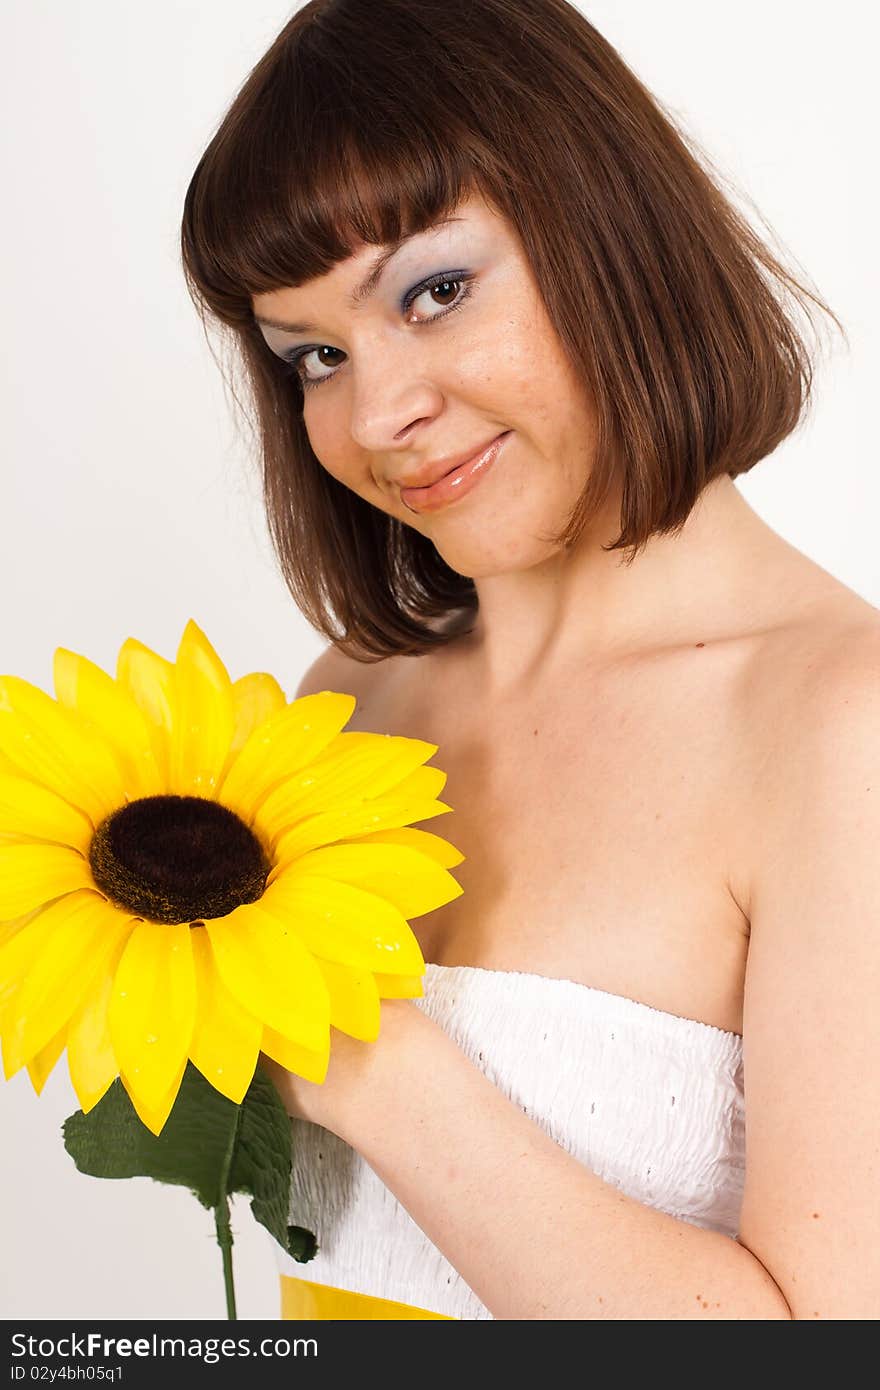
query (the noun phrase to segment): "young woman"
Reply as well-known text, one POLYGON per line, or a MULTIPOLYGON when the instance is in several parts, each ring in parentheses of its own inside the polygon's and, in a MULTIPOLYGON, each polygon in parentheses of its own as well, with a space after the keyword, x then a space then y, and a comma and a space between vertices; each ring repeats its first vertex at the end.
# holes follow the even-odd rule
POLYGON ((247 79, 196 169, 186 199, 181 242, 188 285, 207 323, 224 325, 242 363, 260 439, 270 533, 297 606, 330 643, 297 691, 342 690, 358 696, 351 728, 410 735, 438 744, 463 896, 412 923, 428 963, 422 1000, 385 1000, 380 1038, 368 1045, 335 1031, 327 1081, 315 1086, 267 1062, 294 1119, 294 1220, 317 1231, 321 1249, 311 1264, 283 1266, 285 1317, 525 1319, 869 1319, 880 1315, 880 1252, 874 1167, 878 1138, 878 797, 880 622, 878 611, 786 542, 755 514, 734 483, 796 429, 810 400, 811 359, 786 303, 827 307, 771 256, 649 93, 587 20, 564 0, 315 0, 298 10, 247 79))

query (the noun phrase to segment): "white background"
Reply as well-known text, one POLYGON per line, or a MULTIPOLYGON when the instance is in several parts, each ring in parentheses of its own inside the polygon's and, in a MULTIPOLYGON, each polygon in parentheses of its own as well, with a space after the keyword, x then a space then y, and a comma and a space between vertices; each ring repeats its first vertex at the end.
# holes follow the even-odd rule
MULTIPOLYGON (((57 645, 81 652, 112 672, 120 643, 133 635, 171 659, 189 616, 205 629, 234 677, 255 669, 272 671, 290 697, 302 672, 325 643, 296 610, 276 569, 260 504, 257 461, 236 424, 179 271, 178 230, 184 192, 199 156, 240 83, 297 6, 265 0, 166 0, 146 6, 112 0, 7 0, 2 16, 3 100, 2 334, 3 503, 0 518, 0 582, 3 596, 0 671, 24 677, 52 693, 51 662, 57 645)), ((738 484, 755 509, 783 536, 875 605, 880 605, 876 522, 880 497, 873 414, 878 370, 875 162, 875 92, 870 7, 745 0, 728 7, 687 0, 585 3, 579 6, 768 222, 789 254, 844 321, 852 344, 848 354, 838 336, 818 371, 813 416, 805 427, 738 484)), ((140 1179, 112 1183, 80 1175, 62 1147, 60 1124, 77 1106, 62 1059, 38 1100, 24 1072, 0 1086, 0 1316, 9 1319, 224 1319, 223 1288, 211 1217, 188 1192, 140 1179)), ((235 1265, 241 1319, 278 1316, 274 1245, 239 1197, 234 1205, 235 1265)))

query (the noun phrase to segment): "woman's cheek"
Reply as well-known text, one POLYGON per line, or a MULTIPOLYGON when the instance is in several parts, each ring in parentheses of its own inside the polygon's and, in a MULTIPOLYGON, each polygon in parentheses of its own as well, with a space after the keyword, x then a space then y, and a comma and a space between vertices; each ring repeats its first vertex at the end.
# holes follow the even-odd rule
POLYGON ((350 450, 346 456, 344 446, 337 446, 335 452, 330 448, 325 448, 322 454, 313 443, 312 448, 322 467, 337 481, 371 504, 389 512, 395 512, 391 500, 375 480, 365 459, 353 457, 350 450))
POLYGON ((337 480, 347 486, 352 486, 351 444, 339 429, 333 427, 329 413, 320 411, 306 401, 303 417, 310 446, 321 466, 337 480))

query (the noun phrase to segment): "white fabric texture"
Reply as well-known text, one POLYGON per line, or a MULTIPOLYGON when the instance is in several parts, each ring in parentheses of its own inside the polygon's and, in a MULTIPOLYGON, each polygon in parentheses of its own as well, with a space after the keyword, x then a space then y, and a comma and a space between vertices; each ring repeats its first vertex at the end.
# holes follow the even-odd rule
MULTIPOLYGON (((526 973, 427 964, 423 997, 415 1002, 449 1034, 476 1065, 560 1145, 601 1178, 633 1198, 692 1224, 736 1236, 744 1181, 745 1134, 741 1035, 574 982, 526 973)), ((276 1247, 282 1273, 347 1290, 398 1301, 463 1320, 492 1319, 490 1312, 356 1151, 329 1132, 309 1122, 292 1119, 293 1163, 290 1221, 315 1231, 320 1249, 314 1260, 299 1264, 276 1247)), ((523 1230, 523 1261, 540 1260, 541 1239, 553 1239, 550 1232, 523 1230)), ((469 1143, 465 1118, 456 1153, 466 1156, 469 1143)))

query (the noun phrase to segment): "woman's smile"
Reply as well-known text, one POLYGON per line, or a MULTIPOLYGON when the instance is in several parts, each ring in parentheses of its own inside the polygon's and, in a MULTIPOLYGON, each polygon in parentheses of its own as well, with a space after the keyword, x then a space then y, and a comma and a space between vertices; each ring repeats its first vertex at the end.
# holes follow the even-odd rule
POLYGON ((482 450, 444 474, 430 485, 405 487, 400 488, 401 501, 412 511, 421 513, 437 511, 449 505, 475 489, 483 478, 488 474, 512 431, 506 431, 499 435, 482 450))

